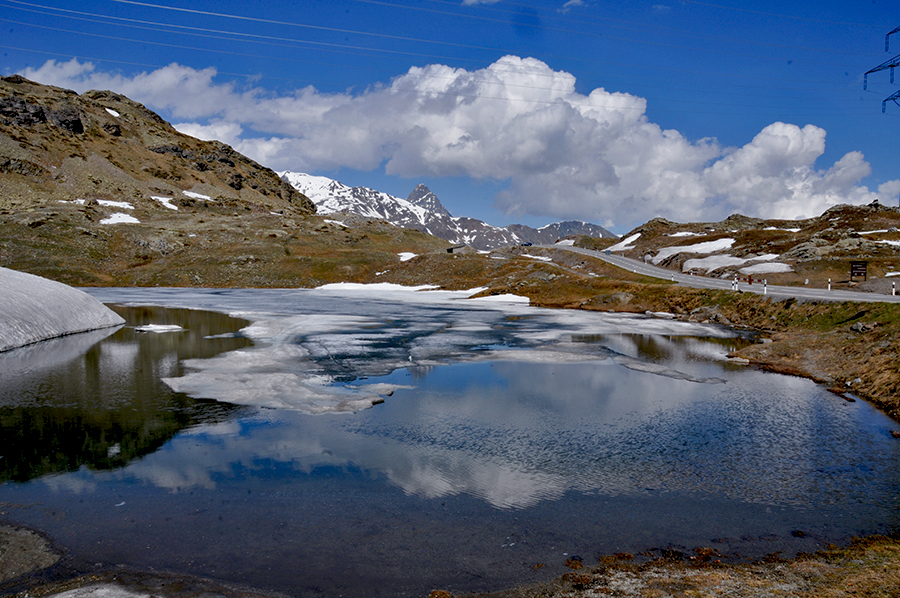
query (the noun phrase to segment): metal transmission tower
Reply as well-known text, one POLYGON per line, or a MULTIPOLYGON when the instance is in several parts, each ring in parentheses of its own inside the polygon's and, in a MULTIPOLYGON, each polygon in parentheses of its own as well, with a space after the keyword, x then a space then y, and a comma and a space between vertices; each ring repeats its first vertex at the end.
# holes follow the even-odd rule
MULTIPOLYGON (((894 84, 894 68, 900 66, 900 53, 898 55, 871 69, 864 74, 864 90, 867 89, 867 80, 868 74, 888 69, 890 69, 890 82, 894 84)), ((894 101, 894 103, 900 105, 898 101, 900 98, 900 90, 899 90, 882 101, 882 112, 884 113, 886 109, 886 103, 889 101, 894 101)), ((889 51, 889 39, 892 34, 900 32, 900 26, 885 34, 885 52, 889 51)))

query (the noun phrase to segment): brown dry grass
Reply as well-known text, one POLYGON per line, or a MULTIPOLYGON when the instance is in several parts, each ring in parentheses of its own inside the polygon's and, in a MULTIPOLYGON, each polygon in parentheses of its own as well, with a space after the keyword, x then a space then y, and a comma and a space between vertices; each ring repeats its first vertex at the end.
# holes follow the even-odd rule
MULTIPOLYGON (((779 597, 812 598, 895 598, 900 595, 900 540, 879 536, 855 542, 845 549, 837 548, 802 557, 790 562, 778 561, 731 565, 705 561, 676 561, 660 559, 637 565, 614 557, 603 557, 598 565, 584 567, 550 582, 483 594, 464 594, 470 598, 691 598, 760 598, 779 597)), ((463 597, 445 591, 436 591, 431 595, 446 598, 463 597)))

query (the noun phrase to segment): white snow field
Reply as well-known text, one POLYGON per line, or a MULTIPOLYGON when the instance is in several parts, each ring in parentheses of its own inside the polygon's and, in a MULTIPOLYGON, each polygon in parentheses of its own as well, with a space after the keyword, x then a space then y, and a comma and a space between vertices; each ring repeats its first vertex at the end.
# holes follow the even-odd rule
POLYGON ((86 293, 63 284, 33 275, 0 267, 0 348, 0 352, 52 338, 125 324, 120 316, 86 293))

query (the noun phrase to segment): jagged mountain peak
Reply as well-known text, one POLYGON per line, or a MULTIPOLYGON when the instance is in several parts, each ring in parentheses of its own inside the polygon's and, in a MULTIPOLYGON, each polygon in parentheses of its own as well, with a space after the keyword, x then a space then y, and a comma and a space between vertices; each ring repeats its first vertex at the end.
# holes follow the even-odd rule
POLYGON ((450 212, 444 207, 436 195, 424 184, 419 183, 407 198, 409 202, 424 208, 435 213, 447 216, 451 216, 450 212))
POLYGON ((424 184, 417 185, 407 198, 403 199, 365 187, 350 187, 326 177, 284 171, 280 176, 297 190, 315 203, 320 214, 339 212, 348 212, 371 218, 379 218, 398 226, 425 232, 458 245, 466 245, 483 250, 525 243, 552 243, 565 235, 584 234, 596 236, 616 237, 612 233, 596 225, 576 222, 556 223, 537 229, 522 225, 511 225, 507 227, 497 227, 473 218, 452 216, 444 207, 436 195, 424 184))

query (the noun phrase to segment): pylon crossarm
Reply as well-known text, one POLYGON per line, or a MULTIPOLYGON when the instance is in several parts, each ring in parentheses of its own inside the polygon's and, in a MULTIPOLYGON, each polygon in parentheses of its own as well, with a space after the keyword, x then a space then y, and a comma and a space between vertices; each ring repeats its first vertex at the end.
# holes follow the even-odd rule
POLYGON ((900 26, 898 26, 898 27, 894 29, 887 34, 886 33, 885 42, 885 52, 889 51, 889 39, 890 35, 900 32, 900 26))
POLYGON ((891 69, 891 83, 893 83, 893 68, 899 66, 900 66, 900 55, 897 55, 874 68, 867 71, 864 75, 864 89, 868 88, 867 87, 867 78, 868 74, 888 69, 891 69))
POLYGON ((900 90, 899 90, 884 100, 882 104, 882 111, 884 114, 886 107, 886 103, 889 101, 894 101, 894 103, 900 105, 900 102, 897 100, 900 99, 900 90))

